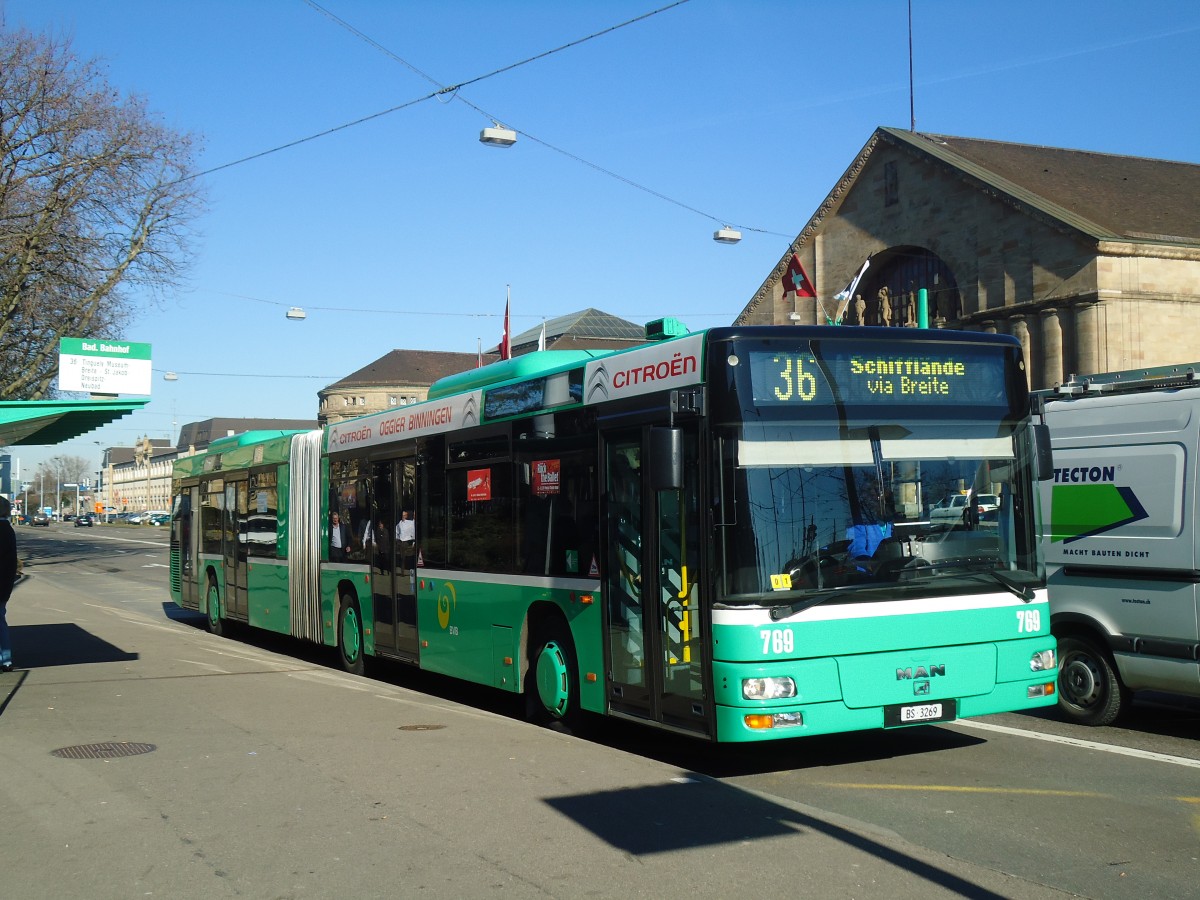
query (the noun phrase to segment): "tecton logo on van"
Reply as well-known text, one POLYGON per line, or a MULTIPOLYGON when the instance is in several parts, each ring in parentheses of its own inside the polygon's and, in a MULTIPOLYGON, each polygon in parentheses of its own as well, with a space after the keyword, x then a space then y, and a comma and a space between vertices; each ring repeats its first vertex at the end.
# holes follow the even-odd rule
POLYGON ((1096 536, 1137 521, 1148 518, 1148 514, 1131 487, 1115 485, 1117 465, 1079 465, 1054 469, 1050 529, 1052 542, 1070 543, 1088 537, 1096 536))

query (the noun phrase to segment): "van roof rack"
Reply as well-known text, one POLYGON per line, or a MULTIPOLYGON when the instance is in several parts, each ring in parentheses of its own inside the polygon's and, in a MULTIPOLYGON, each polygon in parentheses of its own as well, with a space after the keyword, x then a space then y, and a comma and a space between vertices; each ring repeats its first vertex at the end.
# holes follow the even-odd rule
POLYGON ((1047 399, 1072 397, 1111 393, 1122 393, 1185 387, 1197 384, 1197 373, 1200 368, 1200 363, 1192 363, 1081 376, 1072 374, 1068 381, 1047 392, 1047 399))

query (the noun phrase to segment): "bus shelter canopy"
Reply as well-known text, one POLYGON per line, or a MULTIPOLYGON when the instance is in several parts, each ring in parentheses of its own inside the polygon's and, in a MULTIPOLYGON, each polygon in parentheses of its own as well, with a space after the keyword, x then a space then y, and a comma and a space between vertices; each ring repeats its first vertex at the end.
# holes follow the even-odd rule
POLYGON ((140 399, 17 401, 0 402, 0 447, 20 446, 54 445, 80 436, 144 407, 150 398, 140 399))

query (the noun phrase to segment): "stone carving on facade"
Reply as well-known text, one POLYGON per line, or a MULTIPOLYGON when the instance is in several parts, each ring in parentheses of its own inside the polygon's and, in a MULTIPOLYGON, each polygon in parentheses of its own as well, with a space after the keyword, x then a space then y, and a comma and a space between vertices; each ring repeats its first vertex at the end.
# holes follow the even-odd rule
POLYGON ((885 327, 891 326, 892 322, 892 303, 890 293, 887 287, 885 286, 878 291, 878 324, 885 327))

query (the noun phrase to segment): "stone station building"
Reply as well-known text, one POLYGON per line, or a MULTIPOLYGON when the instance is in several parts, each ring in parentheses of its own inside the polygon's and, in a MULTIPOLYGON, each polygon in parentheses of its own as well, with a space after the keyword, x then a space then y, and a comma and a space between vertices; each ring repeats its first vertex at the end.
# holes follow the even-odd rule
POLYGON ((1021 341, 1034 390, 1052 386, 1077 375, 1200 361, 1195 333, 1200 327, 1200 165, 910 132, 881 127, 872 136, 738 317, 737 324, 826 324, 915 325, 915 293, 921 288, 928 290, 930 326, 1012 334, 1021 341), (794 255, 816 284, 816 298, 797 296, 786 277, 794 255), (851 282, 870 261, 851 297, 841 303, 833 297, 851 282))

